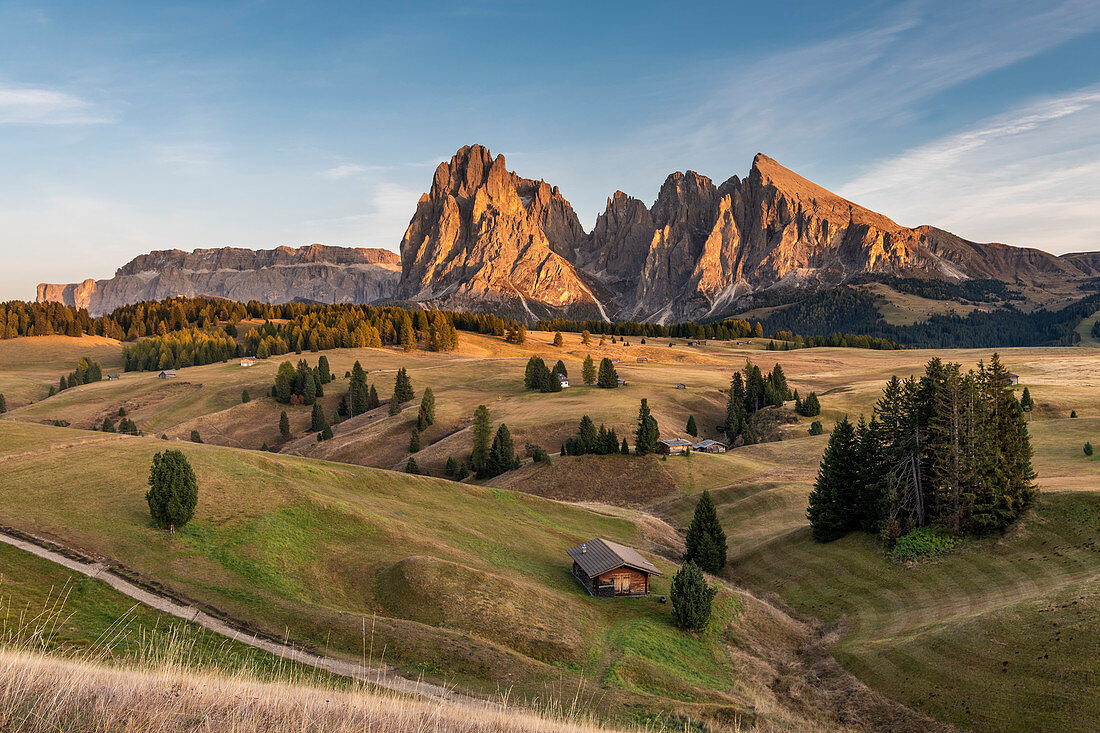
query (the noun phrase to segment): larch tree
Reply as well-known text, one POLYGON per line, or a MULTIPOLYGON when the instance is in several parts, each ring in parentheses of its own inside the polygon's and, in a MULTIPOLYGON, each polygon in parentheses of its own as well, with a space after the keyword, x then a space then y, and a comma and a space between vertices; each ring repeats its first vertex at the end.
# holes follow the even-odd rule
POLYGON ((590 354, 585 356, 585 358, 582 364, 582 379, 585 385, 591 386, 597 382, 597 369, 590 354))

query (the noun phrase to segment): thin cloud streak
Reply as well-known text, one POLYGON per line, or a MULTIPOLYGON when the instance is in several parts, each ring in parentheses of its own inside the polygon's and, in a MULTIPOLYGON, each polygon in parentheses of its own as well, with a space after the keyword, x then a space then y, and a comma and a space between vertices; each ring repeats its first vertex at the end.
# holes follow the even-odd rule
POLYGON ((97 112, 92 104, 71 94, 48 89, 32 88, 0 87, 0 124, 51 125, 72 125, 95 124, 113 122, 111 118, 97 112))

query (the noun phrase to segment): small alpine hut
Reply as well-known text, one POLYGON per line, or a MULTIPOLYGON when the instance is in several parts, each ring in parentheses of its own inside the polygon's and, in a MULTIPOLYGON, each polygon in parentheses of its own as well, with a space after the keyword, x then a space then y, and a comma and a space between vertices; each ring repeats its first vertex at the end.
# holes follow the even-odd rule
POLYGON ((177 375, 176 371, 172 370, 164 370, 159 373, 158 378, 161 379, 166 379, 175 378, 177 375))
POLYGON ((710 439, 706 439, 693 445, 692 446, 692 451, 697 452, 720 454, 721 453, 725 453, 727 449, 725 444, 710 439))
POLYGON ((686 440, 677 438, 678 439, 670 439, 660 440, 657 444, 657 452, 661 454, 670 455, 678 455, 685 454, 692 447, 692 443, 686 440))
POLYGON ((1018 374, 1013 373, 1009 373, 1008 376, 1010 384, 1014 385, 1018 385, 1020 378, 1018 374))
POLYGON ((627 596, 643 596, 649 594, 649 576, 662 573, 636 550, 601 538, 597 538, 567 550, 569 556, 573 559, 572 574, 591 595, 602 597, 627 596))

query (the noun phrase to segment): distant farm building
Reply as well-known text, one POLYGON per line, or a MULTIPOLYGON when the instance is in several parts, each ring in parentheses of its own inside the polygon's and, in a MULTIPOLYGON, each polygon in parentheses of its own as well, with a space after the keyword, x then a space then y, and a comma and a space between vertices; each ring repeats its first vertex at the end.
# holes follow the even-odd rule
POLYGON ((707 340, 688 340, 685 345, 692 346, 707 346, 707 340))
POLYGON ((172 370, 161 371, 158 375, 158 379, 166 379, 175 378, 177 375, 176 371, 172 370))
POLYGON ((120 375, 118 374, 108 374, 107 377, 108 381, 115 381, 120 379, 120 375))
POLYGON ((636 550, 607 540, 597 538, 567 550, 568 555, 573 559, 572 574, 591 595, 602 597, 627 596, 642 596, 650 593, 649 576, 662 575, 660 571, 636 550))
POLYGON ((727 449, 724 444, 714 440, 706 439, 691 446, 692 451, 707 453, 724 453, 727 449))
POLYGON ((638 357, 637 360, 638 363, 644 363, 648 362, 648 361, 647 357, 638 357))
POLYGON ((254 357, 246 356, 240 360, 240 367, 251 367, 256 363, 256 359, 254 357))
POLYGON ((1008 375, 1010 384, 1014 385, 1018 385, 1020 378, 1018 374, 1010 373, 1008 375))
POLYGON ((566 376, 559 373, 557 376, 559 380, 561 388, 568 388, 570 385, 569 380, 566 376))
POLYGON ((662 454, 671 455, 676 455, 685 454, 692 446, 692 442, 682 439, 667 439, 658 441, 657 448, 657 452, 662 454))
POLYGON ((686 389, 686 385, 682 383, 677 383, 675 388, 678 390, 684 390, 686 389))
POLYGON ((620 386, 624 386, 627 384, 627 380, 621 377, 617 379, 617 386, 622 387, 620 386))

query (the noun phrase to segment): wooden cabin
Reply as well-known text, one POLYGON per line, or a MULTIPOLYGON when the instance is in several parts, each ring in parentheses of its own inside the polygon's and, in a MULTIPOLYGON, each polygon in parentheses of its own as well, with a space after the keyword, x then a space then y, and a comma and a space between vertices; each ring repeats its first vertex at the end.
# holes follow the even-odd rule
POLYGON ((570 387, 570 383, 568 378, 564 375, 558 373, 557 375, 560 385, 563 389, 570 387))
POLYGON ((649 576, 662 575, 660 571, 636 550, 601 538, 596 538, 566 551, 573 561, 572 574, 591 595, 601 597, 628 596, 643 596, 649 594, 649 576))
POLYGON ((666 455, 679 455, 687 453, 692 446, 692 442, 682 439, 666 439, 658 441, 657 448, 657 452, 666 455))
POLYGON ((159 372, 158 379, 166 379, 175 378, 177 375, 176 371, 172 370, 167 370, 159 372))
POLYGON ((692 451, 706 453, 718 454, 726 452, 727 448, 723 443, 709 439, 706 439, 691 446, 692 451))
POLYGON ((1018 385, 1020 378, 1018 374, 1010 373, 1009 372, 1008 376, 1010 384, 1014 385, 1018 385))
POLYGON ((240 361, 240 367, 251 367, 256 363, 256 359, 253 357, 249 357, 245 356, 240 361))
POLYGON ((677 383, 675 389, 680 390, 684 390, 686 389, 686 385, 682 383, 677 383))

